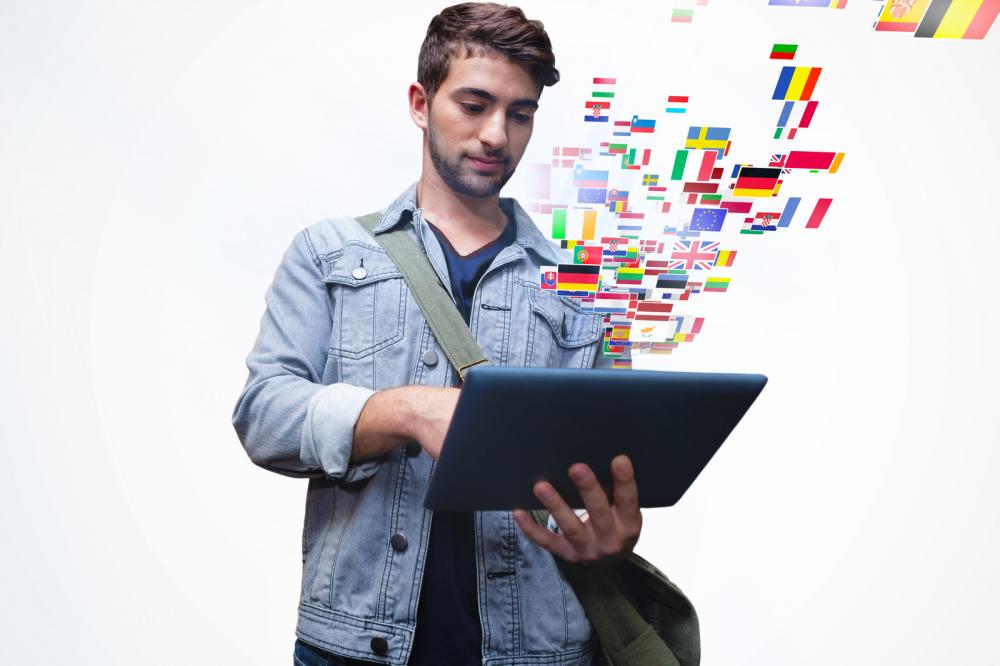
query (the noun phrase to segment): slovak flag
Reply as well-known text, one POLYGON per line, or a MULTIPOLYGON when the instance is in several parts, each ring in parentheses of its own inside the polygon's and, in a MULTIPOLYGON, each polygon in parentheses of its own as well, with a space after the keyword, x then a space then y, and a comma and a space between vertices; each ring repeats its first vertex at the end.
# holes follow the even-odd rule
POLYGON ((556 290, 557 282, 557 266, 542 266, 540 269, 540 285, 542 290, 556 290))

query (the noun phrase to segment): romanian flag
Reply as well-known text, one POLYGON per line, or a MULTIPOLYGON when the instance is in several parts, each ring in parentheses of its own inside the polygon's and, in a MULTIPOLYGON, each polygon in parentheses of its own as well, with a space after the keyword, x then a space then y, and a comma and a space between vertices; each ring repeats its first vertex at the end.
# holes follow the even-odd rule
POLYGON ((733 250, 720 250, 716 258, 714 265, 720 267, 732 267, 737 251, 733 250))
POLYGON ((794 101, 810 99, 822 70, 820 67, 800 67, 786 66, 782 69, 772 97, 775 100, 789 100, 794 101))
POLYGON ((989 30, 1000 11, 1000 0, 932 0, 915 32, 915 37, 970 39, 983 39, 989 30))

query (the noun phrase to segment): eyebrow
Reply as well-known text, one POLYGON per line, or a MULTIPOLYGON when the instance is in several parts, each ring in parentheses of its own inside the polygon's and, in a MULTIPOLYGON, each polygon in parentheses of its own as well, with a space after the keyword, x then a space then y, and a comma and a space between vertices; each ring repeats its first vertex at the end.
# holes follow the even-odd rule
MULTIPOLYGON (((495 104, 497 100, 496 96, 485 90, 473 87, 461 87, 454 90, 453 95, 470 95, 478 97, 495 104)), ((539 106, 537 101, 529 98, 515 99, 510 106, 525 106, 536 110, 539 106)))

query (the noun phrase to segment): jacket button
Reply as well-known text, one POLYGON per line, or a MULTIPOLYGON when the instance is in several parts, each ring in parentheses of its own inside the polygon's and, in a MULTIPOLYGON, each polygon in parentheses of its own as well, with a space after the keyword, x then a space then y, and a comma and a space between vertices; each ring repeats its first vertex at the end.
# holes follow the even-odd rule
POLYGON ((381 637, 373 637, 370 644, 372 651, 377 655, 385 655, 388 651, 388 644, 385 638, 381 637))
POLYGON ((434 350, 427 350, 422 354, 421 359, 426 366, 432 367, 436 365, 438 361, 438 356, 434 350))
POLYGON ((393 549, 397 551, 401 551, 405 550, 408 544, 407 540, 404 535, 400 533, 395 533, 390 539, 390 543, 393 549))
POLYGON ((359 280, 364 279, 368 274, 367 270, 363 267, 360 266, 352 270, 352 277, 359 280))
POLYGON ((421 453, 422 449, 421 445, 418 442, 412 441, 405 444, 405 452, 407 456, 412 457, 416 457, 421 453))

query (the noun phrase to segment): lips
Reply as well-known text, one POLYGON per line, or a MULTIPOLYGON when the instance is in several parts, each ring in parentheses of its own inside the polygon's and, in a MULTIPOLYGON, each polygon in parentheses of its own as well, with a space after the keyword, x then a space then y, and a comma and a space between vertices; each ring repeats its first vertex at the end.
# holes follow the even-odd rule
POLYGON ((485 169, 493 169, 503 164, 504 160, 491 159, 478 157, 468 156, 468 158, 474 167, 485 169))

